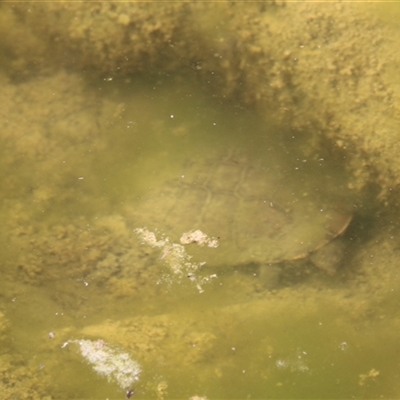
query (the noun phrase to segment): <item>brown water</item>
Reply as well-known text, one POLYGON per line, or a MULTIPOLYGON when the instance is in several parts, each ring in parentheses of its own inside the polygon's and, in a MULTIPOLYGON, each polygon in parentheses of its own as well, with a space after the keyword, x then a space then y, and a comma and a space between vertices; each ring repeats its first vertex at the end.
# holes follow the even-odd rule
MULTIPOLYGON (((256 266, 196 267, 196 281, 174 272, 164 258, 166 249, 141 245, 134 231, 136 227, 131 211, 145 194, 169 178, 182 174, 182 161, 212 149, 239 148, 277 169, 299 195, 319 192, 328 198, 339 193, 347 202, 360 201, 356 194, 346 189, 349 181, 340 158, 343 153, 314 149, 307 136, 277 125, 272 115, 257 115, 254 110, 234 100, 226 101, 211 89, 187 75, 139 76, 121 79, 99 79, 68 70, 13 83, 3 79, 1 157, 1 264, 0 331, 2 368, 9 377, 0 387, 8 398, 21 398, 24 393, 34 398, 124 398, 126 389, 135 388, 134 398, 189 398, 195 395, 209 398, 386 398, 398 396, 399 344, 398 337, 400 293, 396 269, 396 225, 391 224, 392 214, 384 220, 361 220, 344 239, 354 248, 336 276, 331 277, 308 263, 300 266, 284 265, 284 278, 276 281, 276 272, 263 272, 256 266), (139 380, 124 388, 117 380, 106 380, 111 374, 102 363, 104 375, 98 374, 80 353, 76 340, 102 340, 116 349, 108 363, 118 370, 123 353, 141 365, 139 380), (377 246, 384 242, 385 253, 377 246)), ((159 240, 167 232, 155 232, 159 240)))

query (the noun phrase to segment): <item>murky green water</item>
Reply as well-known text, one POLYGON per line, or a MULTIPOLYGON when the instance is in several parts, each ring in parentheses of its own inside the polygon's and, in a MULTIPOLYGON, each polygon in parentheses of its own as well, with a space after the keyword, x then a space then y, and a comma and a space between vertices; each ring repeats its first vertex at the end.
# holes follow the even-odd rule
MULTIPOLYGON (((361 212, 363 208, 376 210, 352 188, 343 149, 331 147, 329 140, 317 147, 313 134, 278 125, 273 112, 262 114, 233 96, 227 100, 217 87, 186 72, 138 74, 126 77, 100 77, 87 72, 57 70, 20 80, 6 78, 13 63, 4 67, 1 124, 1 229, 0 362, 5 398, 60 399, 123 399, 127 390, 135 390, 134 398, 141 399, 238 398, 393 398, 399 395, 400 344, 398 340, 400 290, 396 272, 398 227, 393 221, 397 214, 377 209, 386 219, 368 218, 361 212), (278 266, 201 264, 201 250, 193 260, 188 246, 177 272, 170 260, 172 243, 151 246, 141 243, 134 229, 143 227, 152 216, 136 215, 147 195, 162 187, 165 181, 185 175, 187 159, 205 159, 211 151, 239 149, 277 178, 277 183, 296 199, 309 198, 324 204, 339 204, 343 210, 360 209, 343 240, 346 246, 343 262, 333 277, 316 268, 309 260, 288 262, 278 266), (123 361, 132 359, 141 366, 137 381, 123 361), (130 383, 121 383, 120 376, 130 376, 130 383)), ((154 232, 158 240, 169 238, 162 220, 154 232)))

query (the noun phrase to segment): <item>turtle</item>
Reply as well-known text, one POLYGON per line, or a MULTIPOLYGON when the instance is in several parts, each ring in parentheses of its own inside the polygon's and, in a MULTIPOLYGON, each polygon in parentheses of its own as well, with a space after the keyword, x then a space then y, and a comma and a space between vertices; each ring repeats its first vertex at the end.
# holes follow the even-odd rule
MULTIPOLYGON (((240 151, 231 150, 223 152, 212 153, 190 159, 183 164, 175 178, 168 179, 143 196, 135 208, 135 222, 137 226, 144 226, 151 231, 163 232, 173 243, 199 244, 192 249, 193 254, 212 266, 268 265, 301 259, 313 254, 331 242, 345 231, 352 218, 352 214, 343 206, 344 202, 328 196, 312 196, 309 191, 304 191, 303 185, 288 178, 273 161, 269 164, 258 160, 240 151), (202 243, 199 237, 208 238, 202 243)), ((332 268, 326 265, 321 267, 331 274, 332 268)))

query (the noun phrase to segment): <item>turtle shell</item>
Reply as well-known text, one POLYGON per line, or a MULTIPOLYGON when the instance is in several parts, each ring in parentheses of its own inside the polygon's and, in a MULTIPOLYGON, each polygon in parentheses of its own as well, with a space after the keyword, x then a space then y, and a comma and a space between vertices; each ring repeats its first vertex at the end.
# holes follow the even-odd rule
POLYGON ((351 214, 343 210, 338 201, 328 201, 313 197, 302 189, 301 185, 286 179, 276 166, 263 162, 257 162, 238 152, 230 152, 187 161, 176 178, 168 180, 143 198, 135 211, 135 224, 164 234, 174 242, 179 243, 183 235, 197 230, 218 241, 218 246, 203 247, 195 246, 191 250, 211 265, 268 264, 303 258, 331 241, 346 229, 351 219, 351 214))

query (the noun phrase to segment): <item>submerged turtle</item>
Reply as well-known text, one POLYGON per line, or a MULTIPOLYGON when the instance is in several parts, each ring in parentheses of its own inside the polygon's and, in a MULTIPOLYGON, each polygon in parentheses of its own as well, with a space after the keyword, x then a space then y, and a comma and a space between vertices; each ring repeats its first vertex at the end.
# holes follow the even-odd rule
MULTIPOLYGON (((209 156, 186 163, 179 177, 167 181, 148 195, 136 209, 136 222, 151 230, 163 233, 175 243, 184 240, 194 243, 201 244, 193 233, 204 233, 213 245, 201 247, 195 245, 192 250, 210 265, 242 265, 255 264, 262 265, 279 263, 283 261, 301 259, 317 251, 345 231, 352 217, 337 201, 316 198, 304 191, 304 185, 288 180, 276 165, 266 166, 263 162, 249 161, 249 157, 232 152, 224 155, 209 156)), ((327 270, 331 268, 322 266, 327 270)))

